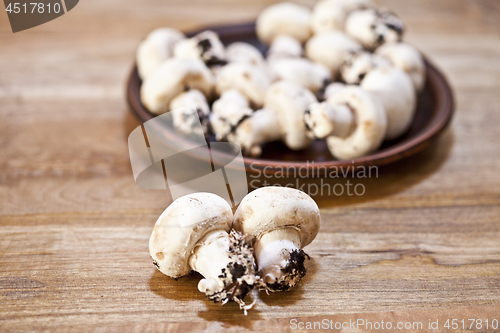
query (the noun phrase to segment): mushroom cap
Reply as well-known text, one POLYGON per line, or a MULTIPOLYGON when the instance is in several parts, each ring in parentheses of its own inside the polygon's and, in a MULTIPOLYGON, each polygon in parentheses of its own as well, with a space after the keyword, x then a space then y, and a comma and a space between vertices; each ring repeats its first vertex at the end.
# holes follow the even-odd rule
POLYGON ((305 42, 311 35, 311 31, 309 25, 311 12, 309 8, 288 2, 283 2, 269 6, 261 12, 256 21, 256 30, 258 38, 265 44, 270 45, 276 36, 283 35, 288 35, 295 38, 301 43, 305 42))
POLYGON ((347 57, 352 53, 356 53, 362 50, 362 46, 357 41, 340 31, 328 31, 313 36, 306 44, 305 48, 307 57, 312 60, 320 63, 329 68, 333 76, 336 76, 339 68, 347 57))
POLYGON ((319 90, 324 88, 326 83, 328 83, 331 79, 330 70, 325 66, 319 63, 314 62, 304 58, 282 58, 273 60, 270 62, 268 67, 271 73, 270 76, 278 80, 286 80, 298 83, 307 88, 314 93, 317 93, 319 90))
POLYGON ((375 4, 370 0, 322 0, 317 2, 313 9, 311 17, 311 28, 315 34, 327 31, 336 30, 343 30, 347 15, 354 10, 370 8, 375 8, 375 4))
POLYGON ((187 88, 200 90, 206 97, 210 96, 212 92, 214 84, 214 79, 211 72, 202 61, 191 59, 180 59, 172 58, 167 60, 153 73, 144 80, 140 90, 141 100, 145 107, 151 112, 155 114, 160 114, 168 112, 171 100, 187 88))
POLYGON ((300 150, 309 146, 312 140, 306 135, 307 130, 303 118, 305 111, 309 108, 310 104, 317 102, 316 98, 312 92, 298 83, 282 80, 272 84, 267 91, 266 96, 265 107, 274 110, 277 116, 284 143, 292 150, 300 150))
POLYGON ((254 66, 248 63, 230 63, 224 67, 223 66, 217 76, 216 89, 218 94, 221 94, 228 90, 235 89, 242 93, 245 96, 253 103, 255 107, 261 107, 264 101, 265 93, 270 84, 270 80, 264 70, 259 67, 254 66))
POLYGON ((365 10, 358 10, 351 13, 348 17, 345 24, 345 32, 356 39, 368 50, 373 50, 380 45, 387 42, 394 42, 401 41, 404 31, 404 23, 395 15, 386 10, 378 9, 380 10, 367 9, 365 10))
POLYGON ((254 46, 248 43, 240 42, 235 42, 226 47, 226 55, 228 62, 240 62, 247 63, 251 64, 255 66, 262 66, 264 63, 264 58, 261 52, 254 46))
POLYGON ((331 95, 332 95, 340 91, 346 87, 347 86, 343 83, 337 82, 331 82, 325 89, 324 96, 326 101, 331 95))
POLYGON ((166 28, 160 28, 152 31, 140 44, 137 50, 136 57, 136 61, 139 75, 143 80, 152 73, 168 58, 172 57, 174 45, 185 38, 184 34, 176 29, 166 28))
POLYGON ((349 84, 354 84, 359 85, 364 78, 368 72, 377 67, 386 66, 392 66, 391 62, 387 59, 369 52, 361 51, 345 60, 340 69, 340 75, 343 81, 349 84))
POLYGON ((173 113, 173 124, 176 129, 186 134, 195 134, 203 136, 208 132, 208 117, 210 113, 210 108, 206 98, 200 90, 193 89, 182 93, 181 93, 172 100, 170 104, 170 110, 172 110, 184 108, 184 112, 177 112, 173 113), (197 112, 193 114, 192 109, 187 107, 194 106, 197 112), (203 132, 199 134, 200 127, 197 123, 201 123, 203 132))
POLYGON ((303 54, 303 48, 300 42, 296 39, 290 36, 286 35, 280 35, 275 37, 268 50, 267 55, 268 60, 280 58, 300 58, 303 54))
POLYGON ((234 229, 248 235, 254 240, 258 240, 263 235, 268 232, 279 229, 290 228, 298 231, 300 241, 299 248, 303 248, 312 242, 318 233, 320 225, 320 211, 315 201, 308 195, 301 191, 295 189, 284 187, 264 187, 256 190, 245 196, 235 213, 233 225, 234 229))
POLYGON ((379 98, 383 105, 387 116, 387 130, 385 138, 387 140, 395 139, 407 131, 411 124, 416 110, 416 93, 410 78, 405 72, 395 67, 380 67, 369 72, 361 83, 361 88, 374 94, 379 98))
POLYGON ((196 59, 201 60, 209 66, 219 64, 222 62, 225 63, 226 55, 225 47, 219 38, 218 34, 210 30, 206 30, 198 34, 191 38, 178 42, 175 46, 173 51, 174 57, 181 59, 196 59))
POLYGON ((212 109, 213 111, 210 117, 210 123, 212 130, 216 136, 216 140, 219 141, 226 139, 227 135, 231 133, 240 121, 252 114, 253 110, 248 107, 248 99, 238 91, 233 89, 234 90, 228 90, 222 94, 220 98, 213 103, 212 109))
POLYGON ((222 230, 229 232, 233 217, 231 208, 225 200, 215 194, 207 193, 195 193, 181 197, 176 200, 161 214, 156 223, 149 242, 149 248, 150 254, 159 270, 163 273, 171 277, 176 278, 186 275, 191 271, 188 260, 199 241, 208 233, 213 231, 222 230))
POLYGON ((356 125, 351 134, 344 138, 331 136, 327 138, 328 147, 333 156, 339 159, 348 159, 360 157, 377 150, 380 146, 385 136, 387 125, 387 120, 384 108, 380 101, 374 96, 360 87, 354 86, 347 86, 343 89, 337 91, 329 96, 327 102, 333 105, 345 105, 349 106, 354 114, 356 125))
POLYGON ((415 88, 417 91, 421 91, 424 87, 426 76, 426 67, 421 53, 413 46, 409 44, 400 42, 401 43, 386 43, 375 50, 377 55, 387 58, 395 66, 406 72, 412 80, 415 88))

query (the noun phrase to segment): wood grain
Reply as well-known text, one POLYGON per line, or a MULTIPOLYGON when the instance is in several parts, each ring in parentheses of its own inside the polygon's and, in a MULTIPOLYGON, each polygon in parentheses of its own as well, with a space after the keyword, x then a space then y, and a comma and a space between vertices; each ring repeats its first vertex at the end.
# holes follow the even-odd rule
MULTIPOLYGON (((323 219, 320 235, 306 250, 311 256, 308 275, 296 289, 288 293, 258 296, 256 305, 246 318, 234 303, 221 306, 208 302, 197 290, 197 273, 174 282, 156 271, 149 258, 147 243, 154 221, 171 200, 164 192, 141 190, 134 183, 128 158, 127 135, 137 124, 127 111, 123 89, 139 40, 153 28, 164 25, 190 30, 204 25, 250 21, 271 1, 226 0, 202 1, 108 1, 86 0, 58 20, 21 33, 12 34, 5 13, 0 16, 0 331, 181 331, 292 331, 290 320, 294 318, 301 322, 326 320, 421 321, 426 329, 427 320, 465 319, 469 318, 500 319, 500 144, 498 140, 500 68, 500 7, 497 0, 381 0, 377 2, 399 13, 408 26, 407 40, 416 45, 445 72, 455 91, 457 110, 451 126, 436 143, 413 157, 380 169, 378 178, 361 180, 366 188, 365 196, 317 196, 323 219)), ((314 1, 302 0, 302 4, 311 6, 314 1)))

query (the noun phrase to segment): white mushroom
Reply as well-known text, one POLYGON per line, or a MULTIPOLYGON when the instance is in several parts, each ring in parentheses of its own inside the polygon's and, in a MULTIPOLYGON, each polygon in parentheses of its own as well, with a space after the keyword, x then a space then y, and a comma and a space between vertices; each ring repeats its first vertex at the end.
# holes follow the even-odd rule
POLYGON ((207 135, 208 131, 208 120, 210 112, 210 108, 206 99, 201 91, 193 89, 186 92, 182 92, 171 101, 170 106, 170 110, 182 109, 187 112, 173 112, 173 126, 179 131, 186 134, 207 135), (190 108, 194 106, 196 109, 196 114, 192 112, 190 108), (198 133, 200 128, 198 123, 201 123, 202 133, 198 133))
POLYGON ((303 192, 298 190, 284 187, 263 187, 252 192, 243 199, 235 213, 233 228, 250 237, 254 246, 259 272, 270 291, 285 291, 295 286, 306 273, 304 262, 309 257, 302 249, 313 241, 319 231, 320 223, 320 211, 313 199, 303 192))
POLYGON ((304 120, 308 130, 307 135, 312 139, 316 138, 321 139, 325 138, 329 136, 334 136, 344 138, 348 136, 352 132, 355 127, 355 117, 349 105, 345 104, 339 104, 335 105, 324 101, 325 102, 311 104, 309 109, 305 111, 304 120))
POLYGON ((261 145, 265 143, 281 139, 285 143, 287 147, 293 150, 300 150, 306 148, 311 144, 312 140, 307 136, 305 124, 303 120, 304 113, 308 108, 311 103, 317 102, 316 98, 311 91, 297 83, 290 81, 278 81, 270 86, 267 92, 266 97, 265 108, 255 112, 238 123, 228 137, 228 141, 237 144, 242 150, 243 154, 248 156, 257 157, 261 155, 262 151, 261 145))
POLYGON ((175 29, 167 28, 160 28, 151 32, 140 44, 137 50, 136 61, 139 75, 143 80, 157 69, 162 63, 173 55, 173 48, 175 44, 185 38, 184 34, 175 29))
POLYGON ((369 71, 373 70, 375 68, 383 66, 392 66, 391 62, 385 58, 366 51, 361 51, 349 57, 344 62, 340 68, 340 76, 343 81, 349 84, 354 84, 359 85, 369 71))
POLYGON ((317 2, 313 9, 311 17, 311 27, 314 33, 319 33, 334 30, 343 30, 346 18, 352 11, 361 9, 376 8, 375 4, 370 0, 322 0, 317 2))
POLYGON ((200 90, 206 97, 210 97, 212 93, 214 84, 214 79, 209 69, 200 60, 171 58, 167 60, 153 73, 144 80, 140 92, 141 100, 145 107, 151 112, 155 114, 162 114, 169 110, 170 103, 173 98, 185 90, 194 89, 200 90))
POLYGON ((282 134, 276 113, 272 109, 267 108, 256 111, 252 114, 244 118, 227 137, 228 141, 233 143, 239 146, 245 156, 259 157, 262 153, 261 145, 265 143, 275 141, 282 138, 282 134))
POLYGON ((404 31, 404 23, 395 15, 386 10, 380 9, 378 10, 360 10, 352 12, 348 17, 346 21, 345 28, 346 33, 356 39, 368 50, 373 50, 377 47, 387 42, 396 42, 401 41, 404 31))
POLYGON ((311 35, 311 31, 309 25, 310 17, 311 13, 309 8, 288 2, 283 2, 269 6, 261 12, 256 21, 256 30, 258 38, 264 43, 269 45, 273 42, 274 38, 280 35, 288 35, 296 39, 301 43, 305 42, 311 35))
POLYGON ((262 68, 257 67, 247 63, 229 63, 229 64, 221 68, 217 77, 216 88, 218 95, 228 90, 235 89, 239 91, 248 98, 255 108, 259 108, 262 107, 264 101, 265 93, 270 84, 270 81, 267 75, 262 68))
POLYGON ((228 135, 235 130, 236 126, 245 118, 251 115, 253 111, 249 106, 248 99, 237 90, 229 90, 224 92, 220 98, 213 103, 212 109, 213 111, 210 117, 210 124, 217 141, 221 141, 226 140, 228 135))
POLYGON ((355 40, 344 33, 339 31, 330 31, 314 35, 306 44, 305 48, 307 57, 312 60, 320 63, 329 68, 333 76, 336 77, 340 67, 346 58, 351 54, 356 53, 362 50, 362 46, 355 40))
POLYGON ((199 272, 204 278, 198 283, 198 289, 213 301, 225 303, 230 300, 238 302, 245 311, 249 308, 242 300, 247 293, 255 286, 261 284, 260 279, 255 273, 255 264, 251 247, 244 241, 242 235, 234 231, 228 234, 233 218, 231 207, 225 200, 211 193, 195 193, 178 198, 161 214, 156 223, 149 242, 149 250, 155 266, 163 273, 173 278, 177 278, 187 275, 193 270, 199 272))
POLYGON ((412 122, 416 108, 416 93, 410 78, 406 73, 399 69, 394 67, 379 67, 369 72, 362 81, 360 87, 376 95, 382 103, 386 112, 388 125, 385 139, 390 140, 398 137, 408 130, 412 122))
POLYGON ((414 86, 417 91, 421 91, 424 87, 426 76, 426 67, 421 53, 413 46, 409 44, 400 42, 402 43, 387 43, 377 48, 376 53, 378 55, 389 59, 393 65, 404 71, 409 75, 413 82, 414 86))
POLYGON ((387 127, 387 118, 382 104, 376 97, 357 86, 347 86, 341 89, 337 88, 329 96, 326 102, 311 105, 309 111, 305 113, 304 118, 310 136, 321 138, 326 137, 329 150, 334 157, 344 160, 364 156, 378 149, 383 141, 387 127))
POLYGON ((268 67, 270 71, 270 76, 275 80, 289 80, 298 83, 307 88, 316 94, 320 90, 324 89, 331 79, 330 70, 322 64, 316 63, 304 58, 284 58, 280 59, 276 59, 270 62, 268 67))
POLYGON ((182 41, 176 44, 174 48, 174 57, 181 59, 198 59, 203 61, 208 66, 217 65, 226 63, 225 47, 220 40, 218 35, 212 31, 208 30, 203 32, 202 32, 191 38, 182 41))
POLYGON ((227 62, 239 62, 248 63, 257 66, 262 66, 264 63, 264 58, 261 52, 254 46, 250 44, 242 42, 235 42, 226 47, 226 52, 227 62))
POLYGON ((312 103, 318 102, 316 98, 311 91, 297 83, 289 81, 278 81, 270 86, 266 94, 266 98, 265 107, 275 111, 277 116, 280 131, 283 141, 287 147, 293 150, 300 150, 308 147, 312 142, 306 133, 306 127, 303 118, 304 113, 312 103))
POLYGON ((280 35, 275 37, 269 48, 267 53, 267 57, 268 61, 280 58, 298 58, 302 57, 303 53, 303 49, 301 43, 296 39, 290 36, 286 35, 280 35))

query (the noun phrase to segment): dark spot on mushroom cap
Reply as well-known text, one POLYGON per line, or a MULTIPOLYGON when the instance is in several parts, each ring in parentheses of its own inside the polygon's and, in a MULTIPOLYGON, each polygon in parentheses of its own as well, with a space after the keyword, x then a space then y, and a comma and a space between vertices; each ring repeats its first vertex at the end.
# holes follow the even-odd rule
POLYGON ((205 64, 210 67, 211 66, 221 65, 222 66, 226 65, 228 63, 226 60, 218 58, 214 56, 209 56, 211 57, 206 60, 205 59, 205 64))
POLYGON ((198 46, 200 46, 202 50, 202 53, 204 53, 208 51, 212 48, 212 45, 209 39, 203 39, 198 42, 198 46))
POLYGON ((377 37, 376 43, 379 45, 380 44, 384 43, 385 39, 384 35, 380 34, 377 37))
POLYGON ((157 261, 153 259, 153 263, 155 267, 156 267, 159 271, 160 267, 157 261))
POLYGON ((252 116, 248 115, 245 115, 240 119, 239 119, 237 123, 233 125, 231 125, 230 133, 234 133, 240 124, 250 117, 252 116))

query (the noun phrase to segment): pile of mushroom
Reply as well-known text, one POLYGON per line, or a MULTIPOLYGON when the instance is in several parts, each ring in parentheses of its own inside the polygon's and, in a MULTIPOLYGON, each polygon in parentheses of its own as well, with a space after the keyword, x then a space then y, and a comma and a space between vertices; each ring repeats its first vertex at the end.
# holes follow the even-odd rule
MULTIPOLYGON (((214 136, 216 141, 228 141, 239 145, 246 156, 259 157, 263 152, 263 146, 268 142, 280 140, 291 150, 306 150, 314 140, 326 139, 332 156, 338 159, 351 159, 367 155, 379 149, 384 140, 393 140, 403 135, 411 126, 415 113, 418 94, 424 87, 426 77, 424 59, 417 49, 403 41, 404 25, 400 18, 386 9, 377 7, 373 0, 319 0, 312 9, 288 2, 274 4, 263 10, 256 20, 256 35, 262 43, 268 46, 266 57, 254 46, 241 41, 225 46, 214 31, 205 31, 188 38, 177 30, 166 28, 154 30, 140 45, 136 56, 138 72, 142 80, 141 97, 144 106, 152 113, 159 114, 188 105, 195 105, 206 137, 214 136)), ((186 116, 175 120, 174 127, 187 134, 197 126, 192 126, 193 119, 186 116)))
POLYGON ((188 275, 192 270, 200 273, 203 277, 198 284, 199 291, 206 294, 209 299, 224 304, 231 300, 237 302, 246 313, 256 302, 246 305, 243 299, 254 288, 275 292, 288 290, 297 284, 306 274, 305 259, 310 257, 302 250, 317 236, 320 224, 320 213, 317 205, 308 195, 298 190, 288 188, 264 187, 249 194, 245 197, 234 215, 228 203, 219 196, 209 193, 195 193, 178 198, 161 214, 155 225, 149 241, 149 250, 155 266, 164 274, 176 279, 188 275))

